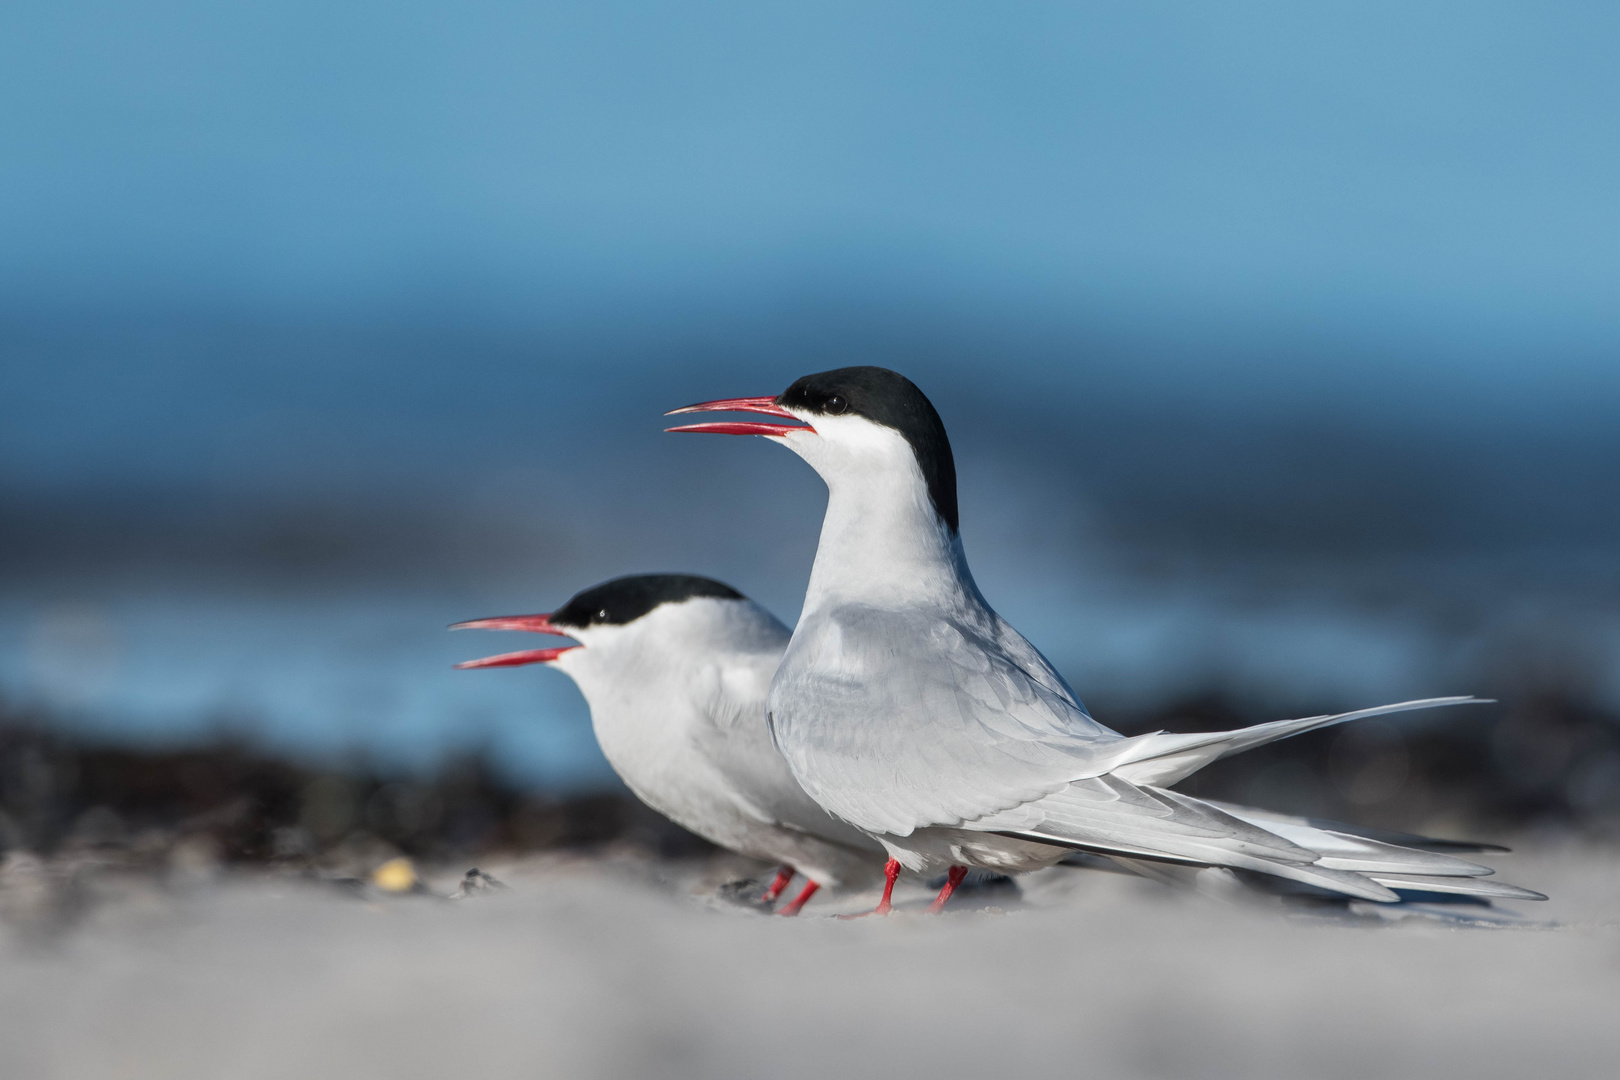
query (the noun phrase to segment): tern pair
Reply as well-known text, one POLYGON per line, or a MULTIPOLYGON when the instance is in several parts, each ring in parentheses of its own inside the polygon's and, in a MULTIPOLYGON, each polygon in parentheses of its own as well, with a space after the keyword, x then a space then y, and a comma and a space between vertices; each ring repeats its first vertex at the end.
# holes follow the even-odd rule
POLYGON ((1218 758, 1311 730, 1370 716, 1480 701, 1471 697, 1434 698, 1212 733, 1123 735, 1096 721, 1046 658, 988 605, 972 578, 961 543, 954 460, 944 425, 929 399, 906 377, 878 367, 851 367, 804 376, 775 397, 725 399, 673 411, 763 414, 771 419, 682 425, 670 431, 760 436, 788 447, 812 466, 829 487, 828 504, 800 620, 792 631, 728 585, 687 574, 619 578, 584 591, 553 614, 483 619, 459 627, 526 630, 571 637, 577 645, 503 654, 460 667, 547 663, 574 677, 590 706, 594 728, 608 760, 638 797, 679 823, 727 848, 784 866, 766 894, 773 903, 798 869, 809 883, 781 912, 795 915, 820 886, 873 883, 882 859, 883 895, 873 914, 888 913, 900 871, 947 874, 931 910, 941 909, 971 866, 1008 874, 1041 869, 1080 852, 1162 881, 1223 874, 1276 889, 1388 903, 1416 894, 1544 900, 1540 893, 1485 880, 1492 870, 1454 855, 1490 846, 1371 831, 1193 798, 1170 788, 1218 758))

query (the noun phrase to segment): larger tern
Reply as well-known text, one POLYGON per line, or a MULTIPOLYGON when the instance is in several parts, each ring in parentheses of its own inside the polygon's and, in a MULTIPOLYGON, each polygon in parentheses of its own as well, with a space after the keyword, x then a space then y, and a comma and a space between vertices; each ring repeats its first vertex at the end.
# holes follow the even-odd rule
POLYGON ((828 485, 829 499, 802 614, 767 696, 772 734, 797 781, 828 811, 879 841, 889 854, 883 914, 900 869, 949 872, 932 910, 941 908, 970 865, 1009 873, 1052 865, 1073 849, 1104 855, 1151 875, 1160 864, 1220 868, 1269 876, 1342 896, 1389 903, 1414 890, 1540 900, 1540 893, 1478 881, 1491 869, 1452 856, 1240 812, 1169 790, 1169 786, 1219 758, 1299 733, 1363 717, 1477 701, 1466 697, 1436 698, 1214 733, 1122 735, 1094 720, 1048 661, 989 606, 972 580, 959 535, 955 465, 943 422, 926 396, 905 377, 883 368, 851 367, 805 376, 776 397, 725 399, 673 412, 740 411, 767 415, 778 421, 697 423, 670 431, 760 435, 787 446, 810 464, 828 485))
POLYGON ((518 651, 459 664, 464 669, 544 663, 572 677, 589 704, 594 732, 609 763, 637 796, 654 809, 714 843, 757 859, 784 864, 767 891, 766 902, 774 901, 799 870, 809 882, 779 913, 794 916, 822 885, 861 885, 876 878, 884 850, 861 832, 833 818, 803 791, 770 741, 764 698, 791 633, 763 607, 721 582, 690 574, 653 574, 622 577, 585 589, 552 614, 494 617, 456 624, 453 629, 519 630, 573 638, 581 644, 518 651))

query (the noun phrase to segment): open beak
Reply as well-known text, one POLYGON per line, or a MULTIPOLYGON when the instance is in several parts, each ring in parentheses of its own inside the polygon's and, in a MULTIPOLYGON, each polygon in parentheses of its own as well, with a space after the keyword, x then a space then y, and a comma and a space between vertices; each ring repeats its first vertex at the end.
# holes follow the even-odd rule
POLYGON ((668 428, 667 432, 781 436, 796 431, 814 430, 810 425, 801 423, 788 411, 775 403, 775 399, 769 397, 718 400, 696 404, 672 410, 664 415, 672 415, 697 412, 748 412, 794 420, 793 424, 773 424, 753 422, 716 422, 685 425, 668 428))
MULTIPOLYGON (((449 629, 484 629, 534 632, 564 637, 569 636, 568 632, 553 625, 548 614, 494 617, 453 624, 449 629)), ((518 666, 535 663, 549 663, 565 652, 584 647, 578 644, 506 653, 456 664, 455 669, 518 666)))

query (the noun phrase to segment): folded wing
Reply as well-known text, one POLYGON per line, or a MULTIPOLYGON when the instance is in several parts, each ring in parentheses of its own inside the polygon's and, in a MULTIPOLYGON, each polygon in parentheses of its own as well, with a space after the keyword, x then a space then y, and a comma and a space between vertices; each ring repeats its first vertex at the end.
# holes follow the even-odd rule
POLYGON ((1205 733, 1178 733, 1158 732, 1133 738, 1112 761, 1110 772, 1134 783, 1169 786, 1218 759, 1302 733, 1355 720, 1413 710, 1456 705, 1489 703, 1487 699, 1462 696, 1421 699, 1338 714, 1271 722, 1229 731, 1205 733))
POLYGON ((1475 703, 1472 697, 1434 698, 1212 733, 1155 733, 1126 739, 1087 715, 1056 671, 1027 641, 1000 619, 983 625, 949 612, 904 612, 850 603, 810 616, 797 631, 805 646, 790 651, 770 690, 771 717, 776 740, 794 773, 823 807, 865 830, 904 836, 919 827, 967 822, 1060 792, 1071 782, 1111 775, 1135 785, 1166 787, 1219 758, 1322 727, 1417 709, 1475 703))
POLYGON ((1321 828, 1298 820, 1270 821, 1264 812, 1245 813, 1249 808, 1222 806, 1150 785, 1138 785, 1115 774, 1080 780, 1051 795, 970 823, 971 828, 1112 857, 1128 863, 1166 863, 1252 872, 1295 882, 1336 895, 1383 902, 1399 901, 1401 891, 1437 892, 1517 899, 1545 899, 1539 893, 1482 880, 1492 869, 1447 854, 1321 828))
POLYGON ((869 831, 905 836, 920 826, 957 823, 1018 805, 1062 789, 1070 780, 1105 770, 1124 737, 1089 718, 1045 659, 1003 622, 980 625, 947 613, 901 612, 853 603, 810 615, 795 633, 803 645, 790 650, 770 689, 771 718, 778 746, 807 790, 833 813, 869 831))

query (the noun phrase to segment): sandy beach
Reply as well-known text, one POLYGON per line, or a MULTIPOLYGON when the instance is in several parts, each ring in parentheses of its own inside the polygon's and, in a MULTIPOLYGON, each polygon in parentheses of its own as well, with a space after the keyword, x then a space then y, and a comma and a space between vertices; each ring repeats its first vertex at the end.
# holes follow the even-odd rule
MULTIPOLYGON (((715 897, 714 887, 736 864, 552 855, 484 866, 510 888, 449 903, 457 873, 427 877, 428 892, 405 896, 259 873, 124 878, 92 884, 69 923, 9 923, 0 973, 0 1029, 9 1076, 36 1078, 533 1077, 753 1077, 1067 1075, 1105 1077, 1608 1077, 1620 1055, 1620 861, 1612 851, 1566 846, 1501 857, 1501 877, 1547 890, 1555 899, 1488 916, 1496 925, 1458 920, 1288 913, 1267 902, 1236 902, 1180 893, 1127 876, 1058 867, 1023 880, 1022 898, 992 895, 936 918, 921 913, 924 885, 909 886, 896 916, 849 922, 828 916, 863 908, 870 896, 828 897, 797 920, 772 918, 715 897)), ((14 911, 21 885, 14 871, 9 886, 14 911)))

